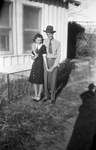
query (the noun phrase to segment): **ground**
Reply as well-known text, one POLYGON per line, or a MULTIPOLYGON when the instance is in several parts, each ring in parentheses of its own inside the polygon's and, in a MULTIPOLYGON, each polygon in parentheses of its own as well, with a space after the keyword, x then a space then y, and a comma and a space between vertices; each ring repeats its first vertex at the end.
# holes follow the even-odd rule
POLYGON ((85 81, 81 82, 76 82, 75 84, 71 83, 70 85, 69 81, 66 86, 63 89, 57 98, 55 104, 52 104, 50 100, 46 102, 41 101, 39 102, 34 102, 30 96, 28 95, 22 98, 18 99, 19 100, 14 99, 8 103, 4 100, 3 99, 0 105, 0 150, 6 149, 7 150, 37 150, 65 150, 71 136, 75 122, 79 112, 78 111, 79 108, 82 103, 82 101, 80 98, 80 94, 85 91, 89 83, 85 81))

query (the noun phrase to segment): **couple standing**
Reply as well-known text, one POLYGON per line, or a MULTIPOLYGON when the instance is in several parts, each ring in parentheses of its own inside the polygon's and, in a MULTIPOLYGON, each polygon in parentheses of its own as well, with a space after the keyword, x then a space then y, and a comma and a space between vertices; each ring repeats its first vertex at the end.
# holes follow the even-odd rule
POLYGON ((51 99, 52 103, 55 103, 56 84, 57 79, 57 75, 58 67, 60 59, 61 53, 61 46, 60 42, 55 39, 54 38, 53 36, 56 31, 53 30, 53 26, 50 26, 50 25, 45 28, 47 29, 43 31, 46 32, 47 37, 48 38, 43 41, 43 38, 41 34, 36 34, 34 38, 34 43, 32 45, 32 54, 31 58, 34 60, 33 63, 32 68, 29 79, 30 82, 33 83, 35 94, 34 98, 32 98, 36 101, 40 101, 41 100, 41 96, 43 89, 43 83, 44 85, 44 96, 43 101, 45 102, 49 99, 51 99))

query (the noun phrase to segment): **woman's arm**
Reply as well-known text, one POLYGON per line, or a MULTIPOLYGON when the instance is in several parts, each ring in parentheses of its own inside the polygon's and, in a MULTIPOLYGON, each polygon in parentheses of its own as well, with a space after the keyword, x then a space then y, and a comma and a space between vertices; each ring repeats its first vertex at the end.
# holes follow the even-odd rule
POLYGON ((32 43, 31 47, 32 51, 31 59, 33 59, 33 60, 37 58, 38 56, 38 55, 35 50, 35 43, 32 43))

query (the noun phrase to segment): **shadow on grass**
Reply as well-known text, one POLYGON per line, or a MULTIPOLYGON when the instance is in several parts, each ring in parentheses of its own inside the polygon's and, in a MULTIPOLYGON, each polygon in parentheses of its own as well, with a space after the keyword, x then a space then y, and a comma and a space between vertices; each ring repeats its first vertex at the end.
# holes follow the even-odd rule
POLYGON ((96 148, 96 93, 92 91, 88 90, 89 91, 86 91, 80 95, 80 97, 82 100, 82 104, 79 109, 79 114, 76 120, 74 127, 73 132, 68 145, 66 150, 95 150, 96 148))
POLYGON ((56 98, 57 98, 65 86, 67 85, 70 74, 72 70, 73 68, 74 70, 74 63, 72 63, 70 59, 68 59, 64 60, 62 63, 61 62, 58 70, 57 81, 57 87, 56 98))

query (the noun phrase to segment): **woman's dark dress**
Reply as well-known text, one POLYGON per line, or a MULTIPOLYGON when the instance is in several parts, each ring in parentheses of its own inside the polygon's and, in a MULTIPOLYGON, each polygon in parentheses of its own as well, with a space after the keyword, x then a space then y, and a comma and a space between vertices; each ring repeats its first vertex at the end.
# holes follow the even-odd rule
POLYGON ((31 74, 30 72, 29 82, 37 84, 43 84, 44 82, 44 73, 43 58, 43 54, 46 54, 46 49, 45 45, 42 45, 40 49, 38 50, 36 50, 36 52, 39 56, 39 57, 35 59, 32 65, 31 74))

